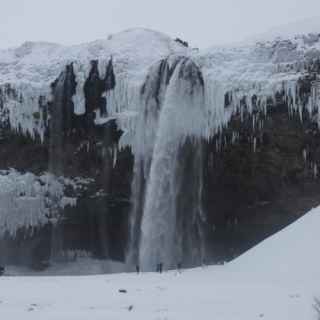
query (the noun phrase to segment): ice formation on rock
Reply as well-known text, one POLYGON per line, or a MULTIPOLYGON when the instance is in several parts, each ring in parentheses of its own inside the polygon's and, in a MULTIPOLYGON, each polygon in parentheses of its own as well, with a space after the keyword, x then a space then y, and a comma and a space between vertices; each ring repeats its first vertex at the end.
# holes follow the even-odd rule
POLYGON ((66 182, 50 174, 45 174, 41 176, 36 176, 31 173, 22 174, 14 170, 0 172, 0 183, 1 187, 0 192, 0 237, 8 233, 11 237, 15 237, 17 231, 20 229, 32 230, 32 229, 50 222, 54 224, 60 212, 60 210, 67 206, 72 206, 76 205, 76 198, 65 197, 64 188, 66 182))

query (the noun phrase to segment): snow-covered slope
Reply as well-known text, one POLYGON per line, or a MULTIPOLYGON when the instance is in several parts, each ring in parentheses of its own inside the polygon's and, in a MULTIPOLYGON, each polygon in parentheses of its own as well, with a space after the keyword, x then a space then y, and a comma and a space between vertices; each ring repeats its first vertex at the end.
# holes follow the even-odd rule
POLYGON ((199 317, 203 319, 242 320, 267 319, 271 320, 288 319, 294 320, 309 319, 317 319, 313 307, 313 298, 320 293, 320 282, 319 277, 320 261, 317 254, 319 240, 320 206, 286 229, 269 239, 230 264, 224 266, 199 268, 178 273, 173 271, 162 274, 149 273, 137 275, 132 273, 103 276, 77 277, 0 277, 0 314, 3 318, 15 320, 22 319, 31 320, 44 318, 55 320, 66 319, 70 320, 103 319, 137 319, 141 320, 164 319, 192 319, 199 317))
POLYGON ((320 279, 320 259, 318 253, 318 245, 320 242, 320 235, 319 231, 320 221, 320 206, 309 212, 304 216, 294 223, 261 243, 232 262, 228 267, 232 267, 233 270, 250 272, 251 274, 268 279, 272 279, 277 280, 281 279, 289 282, 306 281, 312 282, 316 279, 320 279))

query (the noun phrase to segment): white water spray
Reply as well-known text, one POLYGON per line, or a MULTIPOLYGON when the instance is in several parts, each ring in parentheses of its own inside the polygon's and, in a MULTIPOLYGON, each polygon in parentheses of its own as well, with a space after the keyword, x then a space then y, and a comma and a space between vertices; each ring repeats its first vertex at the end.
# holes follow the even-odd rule
MULTIPOLYGON (((181 190, 179 171, 179 151, 190 135, 196 136, 196 131, 201 132, 201 127, 205 118, 203 81, 195 64, 187 59, 183 59, 176 68, 168 86, 160 116, 147 188, 141 228, 140 250, 139 255, 141 267, 145 270, 153 270, 158 263, 163 263, 166 269, 175 266, 182 261, 182 233, 178 232, 177 209, 177 199, 181 190)), ((200 183, 194 183, 195 187, 200 183)))

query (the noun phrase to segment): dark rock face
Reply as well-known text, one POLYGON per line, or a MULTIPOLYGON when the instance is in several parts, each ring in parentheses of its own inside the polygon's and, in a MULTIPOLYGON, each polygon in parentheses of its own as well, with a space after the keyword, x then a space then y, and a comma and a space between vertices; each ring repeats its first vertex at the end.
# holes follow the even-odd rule
POLYGON ((101 115, 107 116, 107 103, 106 98, 102 96, 104 92, 106 92, 114 89, 116 84, 115 76, 114 74, 112 60, 110 60, 106 68, 106 74, 103 80, 100 77, 98 67, 98 61, 91 61, 91 70, 88 78, 85 83, 84 88, 85 97, 86 101, 86 114, 92 114, 96 110, 100 110, 101 115))
POLYGON ((50 171, 62 176, 64 168, 63 149, 65 141, 65 137, 69 135, 74 128, 75 124, 74 106, 72 100, 72 96, 74 95, 76 87, 72 64, 67 66, 64 72, 62 72, 58 79, 52 84, 52 90, 53 100, 49 107, 51 116, 49 124, 49 135, 48 140, 49 145, 50 161, 49 165, 50 171))
POLYGON ((76 89, 76 84, 75 77, 72 64, 66 66, 65 70, 61 74, 57 80, 53 83, 51 87, 53 98, 52 104, 50 106, 51 121, 50 125, 50 138, 53 139, 52 135, 56 134, 63 137, 69 135, 71 130, 75 128, 75 120, 74 107, 72 97, 75 93, 76 89))
MULTIPOLYGON (((320 149, 318 126, 314 117, 319 111, 314 109, 312 116, 305 108, 302 113, 303 120, 298 112, 289 113, 288 105, 279 94, 274 103, 268 105, 267 115, 256 112, 252 114, 244 113, 242 121, 240 114, 234 115, 228 127, 218 136, 206 145, 204 178, 205 202, 209 223, 213 230, 209 232, 212 246, 211 250, 214 254, 214 259, 227 260, 240 254, 268 236, 276 232, 295 220, 313 207, 320 204, 319 190, 320 186, 317 169, 319 163, 320 149)), ((310 94, 310 79, 301 79, 301 85, 298 93, 299 99, 307 101, 306 97, 310 94)))

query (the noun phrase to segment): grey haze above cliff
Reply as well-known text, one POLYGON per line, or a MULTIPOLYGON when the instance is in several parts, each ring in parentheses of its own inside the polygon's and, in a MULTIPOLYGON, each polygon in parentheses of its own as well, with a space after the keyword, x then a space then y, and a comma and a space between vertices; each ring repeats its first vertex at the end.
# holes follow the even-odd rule
POLYGON ((54 0, 11 0, 1 2, 0 23, 0 47, 18 46, 25 41, 37 41, 42 40, 70 45, 105 37, 110 33, 116 33, 122 30, 134 27, 142 27, 159 30, 172 36, 188 39, 194 46, 203 47, 237 41, 256 33, 261 33, 276 25, 280 25, 315 15, 320 9, 320 2, 316 0, 281 0, 258 1, 252 0, 231 0, 221 1, 215 0, 185 1, 180 0, 172 1, 167 0, 159 1, 140 0, 136 1, 126 0, 109 1, 95 0, 88 1, 84 0, 54 0))

